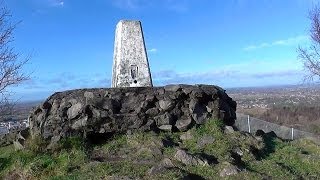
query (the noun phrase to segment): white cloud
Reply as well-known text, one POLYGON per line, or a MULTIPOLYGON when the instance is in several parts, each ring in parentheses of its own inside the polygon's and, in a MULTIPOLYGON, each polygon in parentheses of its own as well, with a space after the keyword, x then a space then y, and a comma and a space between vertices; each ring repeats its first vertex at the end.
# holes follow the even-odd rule
POLYGON ((57 4, 60 6, 64 6, 64 2, 63 1, 57 4))
POLYGON ((153 49, 149 49, 148 52, 152 53, 156 53, 158 50, 155 48, 151 48, 153 49))
POLYGON ((293 37, 286 39, 282 40, 278 40, 268 43, 265 42, 260 44, 247 46, 248 47, 243 48, 243 50, 247 51, 259 49, 268 47, 279 46, 294 46, 299 44, 300 43, 306 42, 308 40, 308 36, 304 35, 300 35, 300 36, 293 37))
POLYGON ((63 7, 65 3, 63 0, 49 0, 49 2, 50 6, 55 7, 63 7))

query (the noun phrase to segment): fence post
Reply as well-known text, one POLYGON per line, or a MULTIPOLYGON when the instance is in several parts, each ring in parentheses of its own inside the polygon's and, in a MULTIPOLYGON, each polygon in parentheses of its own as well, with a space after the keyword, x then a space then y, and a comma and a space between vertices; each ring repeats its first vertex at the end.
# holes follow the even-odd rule
POLYGON ((294 128, 291 128, 291 139, 294 140, 294 128))
POLYGON ((247 118, 248 128, 248 132, 251 133, 250 120, 250 116, 248 114, 247 118))

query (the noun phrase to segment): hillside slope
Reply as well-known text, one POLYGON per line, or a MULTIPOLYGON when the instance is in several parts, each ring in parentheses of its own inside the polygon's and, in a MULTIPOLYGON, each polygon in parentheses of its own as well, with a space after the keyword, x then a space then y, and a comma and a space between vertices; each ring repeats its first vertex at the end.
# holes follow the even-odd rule
POLYGON ((88 141, 73 137, 63 141, 53 150, 49 152, 42 150, 46 142, 37 138, 33 141, 29 140, 24 151, 16 151, 10 146, 0 148, 0 179, 225 179, 314 179, 320 176, 320 147, 314 142, 307 139, 289 142, 285 142, 269 134, 261 134, 256 136, 235 131, 230 127, 217 120, 210 120, 206 124, 195 127, 187 132, 162 132, 158 133, 152 132, 128 132, 124 134, 113 134, 104 142, 101 137, 88 137, 88 141))

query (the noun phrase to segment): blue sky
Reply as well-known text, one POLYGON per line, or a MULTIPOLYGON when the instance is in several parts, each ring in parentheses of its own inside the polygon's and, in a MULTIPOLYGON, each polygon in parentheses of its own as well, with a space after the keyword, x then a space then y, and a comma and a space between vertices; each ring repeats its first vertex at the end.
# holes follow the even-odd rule
POLYGON ((15 30, 15 41, 11 44, 22 56, 32 54, 31 61, 24 67, 24 72, 32 72, 32 79, 18 87, 12 88, 16 96, 24 100, 44 99, 54 92, 78 88, 103 87, 110 87, 113 56, 114 33, 117 22, 122 19, 132 19, 141 21, 143 27, 153 81, 155 86, 176 83, 198 84, 202 83, 219 85, 224 88, 254 86, 262 86, 286 84, 297 84, 301 82, 303 74, 302 64, 297 58, 297 46, 307 46, 309 42, 308 31, 310 23, 307 17, 309 9, 319 1, 313 0, 97 0, 93 1, 75 0, 5 0, 6 5, 11 11, 13 21, 23 20, 15 30))

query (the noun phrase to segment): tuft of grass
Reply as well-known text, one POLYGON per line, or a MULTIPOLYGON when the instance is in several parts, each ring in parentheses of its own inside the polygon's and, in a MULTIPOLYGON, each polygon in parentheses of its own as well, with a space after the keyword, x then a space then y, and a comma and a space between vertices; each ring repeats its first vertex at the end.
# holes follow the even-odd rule
POLYGON ((56 167, 56 162, 55 158, 47 154, 41 154, 41 155, 34 157, 32 161, 31 160, 27 166, 26 164, 26 168, 25 168, 28 174, 30 174, 35 177, 40 177, 44 175, 50 175, 54 169, 55 165, 56 167))
POLYGON ((113 153, 117 151, 121 148, 126 147, 127 143, 127 139, 126 135, 120 134, 116 135, 115 136, 110 141, 103 145, 102 144, 102 148, 105 152, 109 153, 113 153))
POLYGON ((79 150, 74 149, 70 151, 63 151, 58 154, 55 158, 57 162, 57 164, 60 164, 55 169, 58 174, 67 174, 71 172, 79 170, 80 167, 88 162, 89 159, 88 158, 86 154, 86 152, 79 150))
POLYGON ((319 125, 311 124, 310 127, 310 132, 317 134, 320 134, 320 126, 319 125))
POLYGON ((169 169, 165 171, 162 173, 157 174, 152 176, 153 177, 148 177, 144 179, 162 180, 165 179, 169 180, 174 179, 184 179, 185 175, 185 173, 184 173, 180 170, 176 168, 172 169, 169 169))
POLYGON ((1 177, 3 173, 1 173, 5 171, 13 164, 13 160, 11 156, 11 155, 14 151, 14 149, 13 145, 11 145, 9 146, 1 147, 0 150, 0 177, 1 177))
POLYGON ((19 167, 23 167, 23 168, 30 164, 32 162, 33 162, 36 157, 40 155, 41 154, 36 154, 35 152, 28 150, 24 151, 20 151, 11 153, 11 158, 15 160, 15 165, 18 165, 19 167))
POLYGON ((40 153, 44 151, 46 146, 48 145, 48 142, 45 140, 40 136, 36 136, 32 138, 29 138, 27 139, 25 144, 26 148, 27 149, 31 151, 36 153, 40 153))
POLYGON ((247 162, 248 168, 252 171, 258 172, 265 175, 276 178, 293 179, 311 179, 316 177, 320 177, 320 173, 317 167, 320 167, 320 157, 318 153, 320 149, 320 147, 315 145, 314 143, 304 141, 300 141, 284 142, 278 139, 277 137, 272 140, 268 140, 265 146, 267 147, 259 153, 263 152, 268 154, 268 156, 261 156, 258 161, 247 162), (265 149, 268 149, 268 143, 272 142, 273 143, 272 147, 272 151, 268 153, 265 149))
POLYGON ((128 161, 124 161, 120 163, 108 164, 111 166, 110 171, 110 175, 114 175, 113 174, 117 175, 126 176, 134 178, 138 178, 138 177, 142 178, 145 174, 148 169, 152 167, 149 165, 141 165, 143 164, 138 165, 128 161))
POLYGON ((3 179, 3 176, 9 171, 13 164, 13 160, 10 158, 5 157, 1 157, 0 160, 0 179, 3 179))
POLYGON ((0 178, 5 177, 8 173, 13 172, 17 169, 21 169, 19 173, 25 174, 36 179, 47 179, 47 177, 58 175, 66 175, 75 172, 79 170, 80 166, 84 165, 88 160, 86 152, 84 146, 79 145, 83 143, 75 137, 76 138, 71 138, 61 142, 61 146, 68 148, 62 150, 59 152, 52 153, 43 151, 45 142, 39 139, 28 140, 28 149, 21 151, 15 151, 12 146, 4 147, 0 148, 0 159, 4 159, 6 161, 1 161, 0 166, 0 178), (42 152, 38 151, 42 150, 42 152))
POLYGON ((173 147, 169 147, 171 146, 167 147, 164 147, 163 152, 164 155, 168 157, 173 157, 176 152, 176 149, 173 147))
POLYGON ((83 138, 78 136, 73 136, 75 137, 71 137, 63 139, 59 142, 60 144, 60 149, 63 149, 68 150, 73 149, 84 150, 86 147, 87 146, 84 139, 83 138))
POLYGON ((217 158, 221 161, 229 161, 230 159, 230 155, 231 155, 229 151, 233 149, 236 145, 234 141, 230 138, 230 136, 224 133, 223 130, 223 121, 221 120, 209 120, 207 123, 196 128, 191 129, 191 132, 194 138, 190 140, 185 141, 183 144, 184 148, 188 149, 190 152, 195 153, 205 153, 205 154, 213 156, 217 158), (200 147, 196 144, 203 136, 211 136, 215 139, 214 143, 205 145, 206 146, 200 147))
POLYGON ((159 147, 161 146, 162 142, 160 136, 158 136, 154 133, 150 132, 144 132, 146 133, 141 132, 137 132, 129 136, 127 136, 127 146, 128 146, 134 149, 144 148, 159 147))
POLYGON ((217 177, 218 173, 219 175, 218 169, 217 167, 205 166, 187 166, 186 165, 185 170, 188 172, 192 174, 195 174, 200 176, 206 179, 212 179, 213 177, 217 177))
POLYGON ((148 169, 152 168, 151 167, 150 165, 135 164, 130 161, 124 161, 120 162, 102 162, 97 164, 91 165, 88 164, 84 166, 82 173, 83 175, 81 179, 86 179, 94 177, 97 179, 104 179, 109 176, 126 176, 132 178, 140 178, 144 177, 148 169))

